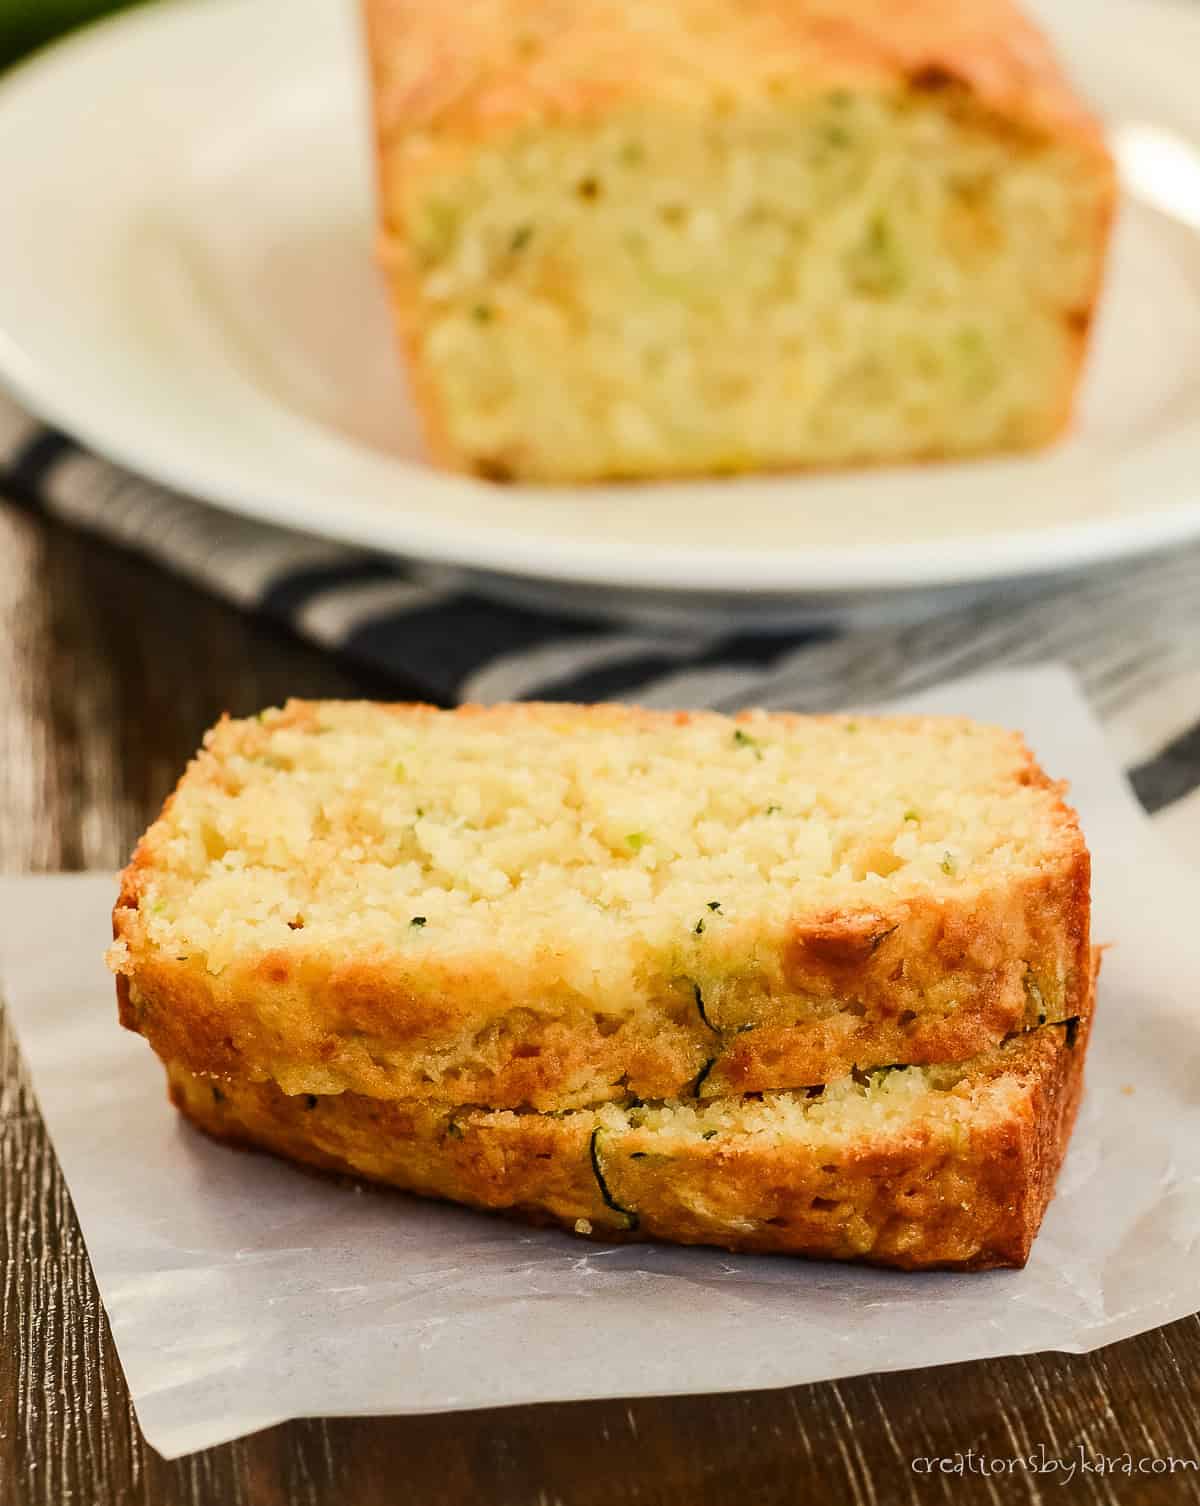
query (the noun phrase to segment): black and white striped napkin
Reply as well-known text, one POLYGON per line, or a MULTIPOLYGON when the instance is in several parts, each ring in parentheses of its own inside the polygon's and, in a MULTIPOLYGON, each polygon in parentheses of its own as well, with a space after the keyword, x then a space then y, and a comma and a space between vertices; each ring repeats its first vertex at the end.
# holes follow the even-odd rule
POLYGON ((458 571, 383 557, 230 515, 113 466, 37 421, 10 399, 0 394, 0 494, 137 552, 246 610, 261 614, 373 671, 442 704, 513 699, 627 700, 654 706, 766 707, 812 710, 877 701, 980 670, 1056 660, 1068 663, 1082 680, 1144 805, 1192 860, 1200 859, 1200 546, 1106 568, 1065 584, 1062 580, 953 606, 912 625, 780 635, 628 629, 514 607, 482 597, 458 571))

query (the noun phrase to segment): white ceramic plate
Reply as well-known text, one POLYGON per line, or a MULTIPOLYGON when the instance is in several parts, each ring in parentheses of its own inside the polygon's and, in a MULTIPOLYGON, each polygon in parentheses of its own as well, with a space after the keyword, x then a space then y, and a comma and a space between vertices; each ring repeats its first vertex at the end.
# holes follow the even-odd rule
POLYGON ((1200 141, 1200 7, 1168 0, 1036 0, 1080 87, 1105 113, 1130 183, 1080 420, 1072 439, 1038 458, 842 475, 563 490, 500 487, 437 473, 423 460, 372 258, 372 201, 354 0, 183 0, 114 18, 43 54, 0 84, 0 375, 36 410, 108 456, 223 507, 382 550, 498 573, 508 595, 534 586, 569 607, 574 586, 595 606, 614 588, 659 592, 659 601, 795 605, 1069 569, 1200 535, 1200 166, 1188 143, 1200 141))

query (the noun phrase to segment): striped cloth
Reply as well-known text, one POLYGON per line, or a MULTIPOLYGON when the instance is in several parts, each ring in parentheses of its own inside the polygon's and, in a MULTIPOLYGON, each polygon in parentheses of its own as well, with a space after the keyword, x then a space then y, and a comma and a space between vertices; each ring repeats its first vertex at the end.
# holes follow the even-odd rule
POLYGON ((816 710, 875 702, 979 670, 1058 660, 1076 670, 1142 802, 1183 855, 1200 861, 1200 546, 1091 573, 943 608, 927 620, 901 627, 763 635, 632 630, 526 610, 485 599, 455 571, 380 556, 238 518, 154 485, 91 454, 0 395, 0 494, 140 554, 248 611, 256 612, 440 704, 514 699, 627 700, 653 706, 816 710))

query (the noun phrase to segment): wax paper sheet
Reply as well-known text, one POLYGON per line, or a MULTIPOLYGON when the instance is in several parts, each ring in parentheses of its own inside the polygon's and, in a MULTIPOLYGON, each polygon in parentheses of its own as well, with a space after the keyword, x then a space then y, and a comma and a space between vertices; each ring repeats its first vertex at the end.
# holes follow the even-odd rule
POLYGON ((140 1421, 151 1445, 172 1457, 296 1416, 431 1412, 519 1403, 760 1388, 1045 1349, 1087 1351, 1200 1308, 1200 882, 1162 849, 1107 752, 1103 737, 1069 675, 1055 667, 959 682, 903 703, 921 710, 964 713, 1024 729, 1047 769, 1070 782, 1094 856, 1095 938, 1112 943, 1103 972, 1083 1110, 1058 1190, 1027 1268, 1019 1272, 907 1275, 862 1268, 653 1245, 609 1248, 460 1209, 315 1178, 267 1157, 223 1149, 187 1129, 166 1102, 162 1072, 143 1040, 117 1028, 112 983, 102 963, 115 887, 111 875, 0 880, 5 999, 76 1209, 140 1421))

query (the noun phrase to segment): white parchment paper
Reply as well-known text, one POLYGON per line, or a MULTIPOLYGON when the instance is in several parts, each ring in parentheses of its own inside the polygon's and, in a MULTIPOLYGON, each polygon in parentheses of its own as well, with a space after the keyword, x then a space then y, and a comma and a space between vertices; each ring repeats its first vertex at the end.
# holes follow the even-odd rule
POLYGON ((112 983, 102 965, 115 886, 108 875, 0 880, 6 1001, 70 1190, 141 1424, 150 1443, 170 1458, 294 1416, 425 1412, 527 1402, 759 1388, 1042 1349, 1087 1351, 1200 1308, 1200 881, 1162 850, 1106 750, 1103 737, 1066 672, 1053 668, 962 682, 903 703, 921 710, 964 713, 1023 728, 1050 772, 1070 779, 1095 860, 1095 938, 1109 942, 1082 1113, 1057 1195, 1025 1271, 925 1276, 659 1246, 608 1248, 448 1207, 313 1178, 272 1159, 216 1147, 177 1121, 165 1098, 162 1072, 143 1040, 117 1028, 112 983))

